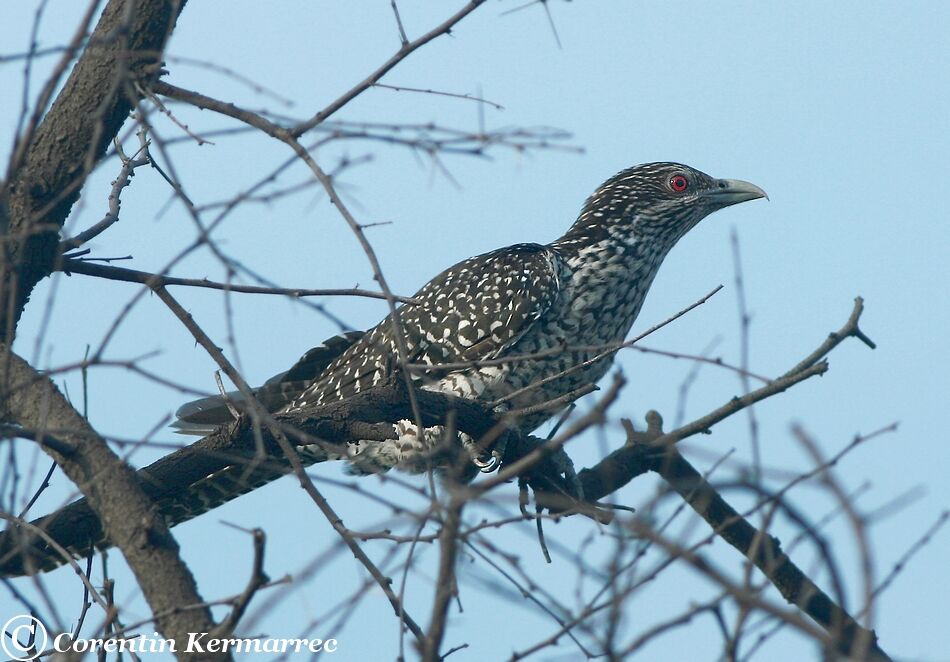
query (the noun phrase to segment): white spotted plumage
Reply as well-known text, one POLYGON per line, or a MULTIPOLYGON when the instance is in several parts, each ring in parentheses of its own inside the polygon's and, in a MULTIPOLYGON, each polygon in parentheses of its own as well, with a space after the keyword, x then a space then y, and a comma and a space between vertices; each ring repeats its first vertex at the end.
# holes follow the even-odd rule
MULTIPOLYGON (((521 408, 560 398, 600 379, 610 366, 612 355, 576 368, 627 336, 659 267, 671 247, 706 215, 728 205, 764 196, 764 191, 746 182, 719 180, 676 163, 653 163, 626 169, 603 184, 586 202, 576 221, 562 237, 547 245, 519 244, 464 260, 435 277, 414 296, 419 303, 400 307, 399 316, 410 363, 434 366, 428 373, 412 372, 420 387, 492 403, 507 396, 506 407, 521 408), (440 370, 438 366, 507 358, 511 361, 440 370), (685 193, 671 189, 671 176, 686 176, 691 188, 685 193)), ((345 399, 391 377, 400 368, 392 320, 388 317, 360 337, 312 379, 284 411, 345 399)), ((440 437, 434 429, 417 436, 409 421, 394 422, 399 438, 388 442, 353 442, 345 453, 359 471, 383 471, 395 466, 415 472, 427 468, 427 453, 440 437)), ((552 414, 540 411, 518 421, 524 431, 532 431, 552 414)), ((301 446, 300 451, 307 462, 329 459, 325 450, 301 446)))

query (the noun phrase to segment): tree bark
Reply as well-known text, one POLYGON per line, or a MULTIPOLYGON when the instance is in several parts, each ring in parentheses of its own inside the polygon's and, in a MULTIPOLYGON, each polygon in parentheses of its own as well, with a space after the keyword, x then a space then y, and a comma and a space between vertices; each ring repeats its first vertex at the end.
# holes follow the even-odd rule
MULTIPOLYGON (((107 444, 70 404, 48 378, 38 373, 20 357, 0 345, 0 421, 16 423, 33 431, 42 446, 86 496, 85 503, 101 524, 103 531, 122 553, 132 570, 155 617, 157 629, 166 637, 185 643, 190 632, 211 632, 214 626, 209 608, 200 607, 182 611, 183 606, 203 604, 193 576, 178 554, 179 547, 152 502, 142 490, 134 471, 111 451, 107 444), (55 444, 43 443, 44 431, 57 439, 55 444)), ((7 533, 17 533, 15 526, 10 526, 7 533)), ((200 655, 188 659, 212 659, 200 655)))
MULTIPOLYGON (((186 0, 110 0, 105 9, 82 54, 61 91, 41 122, 28 121, 25 133, 19 136, 0 199, 0 340, 11 345, 20 316, 35 285, 53 270, 58 256, 58 235, 88 176, 122 126, 141 94, 142 85, 158 75, 164 49, 186 0)), ((43 109, 37 108, 33 116, 38 119, 43 109)))

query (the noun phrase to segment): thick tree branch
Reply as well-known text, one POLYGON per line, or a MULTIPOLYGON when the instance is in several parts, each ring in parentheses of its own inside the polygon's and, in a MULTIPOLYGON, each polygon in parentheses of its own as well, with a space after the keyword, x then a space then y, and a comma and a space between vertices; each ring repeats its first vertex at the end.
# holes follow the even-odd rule
MULTIPOLYGON (((150 499, 143 493, 134 471, 114 454, 106 443, 72 407, 48 378, 38 373, 17 355, 0 345, 0 420, 19 424, 36 431, 55 428, 59 439, 71 444, 73 451, 66 456, 41 443, 42 448, 55 459, 65 473, 86 496, 85 502, 108 538, 119 548, 131 568, 156 619, 158 629, 167 637, 186 642, 189 632, 210 631, 214 626, 209 609, 197 609, 182 613, 180 606, 202 604, 193 576, 178 554, 178 546, 150 499)), ((28 542, 35 535, 11 525, 4 534, 16 548, 19 542, 28 542)))
POLYGON ((58 233, 78 196, 85 180, 112 140, 140 96, 137 83, 157 75, 163 50, 186 0, 111 0, 107 5, 84 51, 52 106, 34 131, 22 137, 0 196, 1 217, 6 221, 0 229, 0 338, 12 342, 18 320, 34 286, 54 269, 58 251, 58 233))

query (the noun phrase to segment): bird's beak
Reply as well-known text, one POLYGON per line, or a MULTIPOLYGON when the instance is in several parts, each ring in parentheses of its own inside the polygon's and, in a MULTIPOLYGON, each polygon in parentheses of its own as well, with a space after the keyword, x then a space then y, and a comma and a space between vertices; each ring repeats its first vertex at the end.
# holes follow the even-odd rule
POLYGON ((720 208, 751 200, 762 198, 768 199, 767 193, 759 187, 747 181, 731 179, 718 179, 713 187, 704 191, 703 196, 715 206, 720 208))

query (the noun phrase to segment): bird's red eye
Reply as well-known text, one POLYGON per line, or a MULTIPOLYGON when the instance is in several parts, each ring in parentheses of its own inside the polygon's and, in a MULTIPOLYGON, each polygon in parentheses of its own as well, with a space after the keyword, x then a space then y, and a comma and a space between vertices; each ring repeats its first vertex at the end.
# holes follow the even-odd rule
POLYGON ((669 184, 672 190, 676 192, 684 192, 689 186, 689 180, 681 174, 672 175, 669 181, 669 184))

